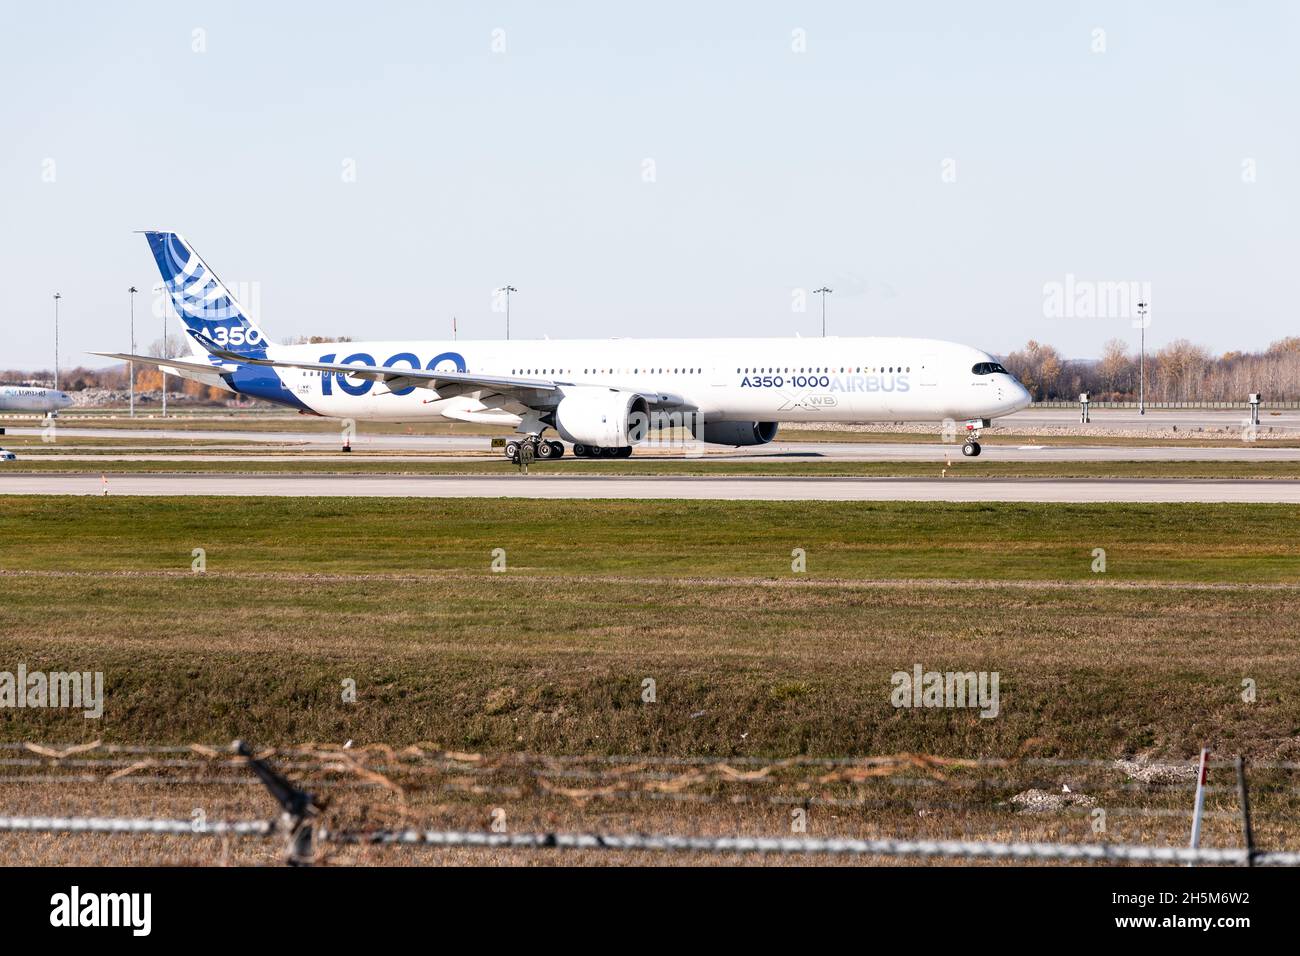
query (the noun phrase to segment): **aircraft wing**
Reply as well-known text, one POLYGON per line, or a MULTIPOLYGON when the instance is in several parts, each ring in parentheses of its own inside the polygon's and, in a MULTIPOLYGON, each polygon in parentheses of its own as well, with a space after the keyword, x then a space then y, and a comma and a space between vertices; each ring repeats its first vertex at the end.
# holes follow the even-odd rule
POLYGON ((177 359, 162 358, 157 356, 146 356, 118 353, 90 352, 89 354, 163 368, 211 374, 219 374, 236 370, 233 366, 208 364, 199 363, 177 359))

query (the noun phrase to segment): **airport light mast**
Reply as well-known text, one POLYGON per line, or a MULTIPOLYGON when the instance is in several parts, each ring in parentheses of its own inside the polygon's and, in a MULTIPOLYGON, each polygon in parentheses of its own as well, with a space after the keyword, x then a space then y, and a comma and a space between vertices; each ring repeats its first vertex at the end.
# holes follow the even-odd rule
MULTIPOLYGON (((165 286, 161 283, 156 283, 153 288, 155 292, 161 299, 163 303, 162 314, 162 338, 160 346, 160 357, 167 358, 167 302, 165 286)), ((167 413, 167 374, 164 367, 159 366, 162 377, 162 417, 165 418, 167 413)))
POLYGON ((1139 317, 1140 337, 1140 380, 1139 403, 1139 415, 1145 415, 1145 339, 1146 317, 1148 313, 1147 303, 1143 301, 1136 304, 1139 317))
POLYGON ((498 294, 504 292, 506 297, 506 339, 510 340, 510 296, 512 292, 517 292, 518 289, 509 284, 496 290, 498 294))
POLYGON ((54 343, 55 347, 54 366, 54 387, 55 391, 59 391, 59 302, 61 298, 61 293, 57 292, 53 294, 54 304, 54 343))
MULTIPOLYGON (((134 333, 134 299, 137 289, 133 285, 129 287, 130 301, 130 354, 135 354, 136 345, 134 333)), ((129 416, 134 418, 134 362, 128 362, 129 384, 129 416)))
POLYGON ((826 295, 834 292, 828 287, 824 286, 814 291, 814 294, 821 294, 822 306, 821 310, 822 314, 822 337, 826 337, 826 295))

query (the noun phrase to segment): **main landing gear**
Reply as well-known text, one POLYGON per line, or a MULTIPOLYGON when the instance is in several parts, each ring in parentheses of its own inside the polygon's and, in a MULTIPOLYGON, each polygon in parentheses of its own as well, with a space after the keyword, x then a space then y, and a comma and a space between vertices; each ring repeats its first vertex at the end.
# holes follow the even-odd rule
POLYGON ((576 458, 619 458, 623 459, 630 458, 633 450, 631 446, 613 447, 587 446, 582 444, 575 444, 572 449, 576 458))
POLYGON ((555 460, 561 458, 564 453, 564 447, 561 441, 545 441, 536 436, 528 436, 524 439, 507 441, 504 448, 505 455, 513 464, 519 464, 526 446, 530 447, 533 459, 540 461, 555 460))
MULTIPOLYGON (((544 440, 537 436, 530 435, 520 439, 512 439, 507 441, 504 447, 505 456, 514 464, 519 464, 522 456, 526 455, 525 449, 530 447, 532 452, 532 460, 545 461, 560 459, 566 451, 562 442, 544 440)), ((630 458, 633 450, 631 446, 615 447, 591 446, 578 443, 573 445, 573 455, 578 458, 597 458, 620 459, 630 458)))

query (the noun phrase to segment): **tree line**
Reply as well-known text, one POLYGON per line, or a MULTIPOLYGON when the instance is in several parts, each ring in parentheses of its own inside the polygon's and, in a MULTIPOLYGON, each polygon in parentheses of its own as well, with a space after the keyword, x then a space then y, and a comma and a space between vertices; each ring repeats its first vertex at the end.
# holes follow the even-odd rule
MULTIPOLYGON (((1300 335, 1276 340, 1263 352, 1230 351, 1218 356, 1184 338, 1175 340, 1145 356, 1145 389, 1147 402, 1244 402, 1251 391, 1261 393, 1266 401, 1300 401, 1300 335)), ((1033 340, 1002 358, 1002 364, 1024 384, 1036 401, 1061 400, 1074 401, 1084 391, 1095 401, 1137 401, 1139 389, 1140 357, 1123 339, 1108 340, 1099 360, 1065 360, 1054 347, 1033 340)))

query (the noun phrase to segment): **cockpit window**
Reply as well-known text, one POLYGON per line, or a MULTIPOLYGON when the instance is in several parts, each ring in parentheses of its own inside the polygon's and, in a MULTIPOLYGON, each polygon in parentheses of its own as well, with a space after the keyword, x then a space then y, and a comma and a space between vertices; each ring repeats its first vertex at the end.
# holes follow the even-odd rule
POLYGON ((972 373, 976 375, 984 375, 998 373, 1007 374, 1005 369, 1001 364, 994 362, 984 362, 973 365, 972 373))

